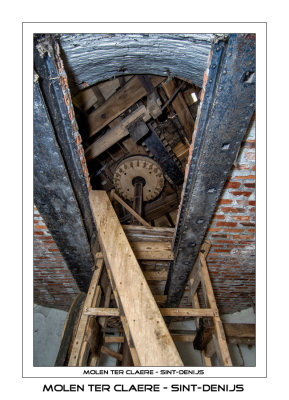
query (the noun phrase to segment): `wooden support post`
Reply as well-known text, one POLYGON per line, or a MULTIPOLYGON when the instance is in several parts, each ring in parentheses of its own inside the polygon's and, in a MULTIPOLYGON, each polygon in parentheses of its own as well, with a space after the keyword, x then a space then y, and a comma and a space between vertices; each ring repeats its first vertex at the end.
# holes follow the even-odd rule
POLYGON ((213 318, 214 325, 216 334, 216 344, 218 344, 220 352, 217 348, 217 350, 219 361, 221 365, 228 366, 232 366, 232 362, 231 359, 226 340, 226 338, 220 317, 219 318, 218 310, 211 282, 208 271, 205 257, 206 255, 200 252, 199 256, 201 263, 201 268, 204 281, 204 285, 206 289, 206 293, 210 307, 217 313, 213 318))
POLYGON ((132 215, 144 226, 148 228, 152 228, 150 224, 146 221, 134 210, 123 200, 116 194, 114 190, 112 190, 110 194, 112 197, 114 199, 120 203, 128 212, 132 215))
POLYGON ((102 191, 92 191, 90 194, 90 202, 99 236, 100 244, 105 260, 107 268, 110 272, 109 275, 112 280, 111 284, 117 294, 121 313, 125 316, 140 364, 143 366, 184 366, 156 303, 120 223, 114 211, 106 192, 102 191))
MULTIPOLYGON (((186 133, 190 142, 191 142, 194 129, 194 120, 183 97, 181 93, 178 93, 176 97, 172 102, 172 106, 173 106, 186 133)), ((172 80, 162 84, 162 86, 168 97, 172 96, 175 91, 177 87, 174 81, 172 80)))
MULTIPOLYGON (((69 361, 68 366, 78 366, 83 365, 85 361, 84 356, 86 353, 85 349, 87 344, 87 341, 85 337, 86 331, 90 317, 82 313, 77 330, 76 336, 74 341, 72 350, 69 361)), ((100 301, 100 287, 98 284, 103 266, 103 259, 97 260, 96 269, 94 272, 85 301, 84 305, 84 309, 91 307, 95 307, 99 305, 100 301)))

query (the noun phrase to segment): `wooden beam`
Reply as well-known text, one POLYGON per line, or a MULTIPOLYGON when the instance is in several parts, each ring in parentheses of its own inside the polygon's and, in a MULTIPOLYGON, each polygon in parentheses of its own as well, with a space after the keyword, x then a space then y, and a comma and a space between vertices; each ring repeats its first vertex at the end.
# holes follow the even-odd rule
POLYGON ((170 211, 174 210, 178 208, 179 201, 178 197, 176 193, 172 193, 163 198, 158 199, 150 203, 145 204, 143 210, 143 215, 146 220, 150 221, 160 217, 170 211))
MULTIPOLYGON (((81 349, 83 342, 85 338, 85 334, 89 319, 89 316, 82 313, 78 327, 69 361, 68 366, 77 366, 79 362, 81 349)), ((103 266, 103 260, 97 260, 97 268, 94 272, 84 304, 84 308, 94 307, 99 304, 100 300, 100 288, 98 284, 103 266)))
POLYGON ((105 260, 107 268, 110 272, 111 282, 117 293, 121 307, 122 312, 125 316, 129 327, 129 331, 134 343, 136 353, 142 366, 184 366, 179 355, 158 307, 150 290, 131 247, 110 202, 106 192, 102 191, 90 191, 90 201, 98 233, 100 244, 105 260))
POLYGON ((117 201, 132 215, 144 226, 148 228, 152 228, 150 224, 146 221, 134 210, 122 199, 116 194, 114 190, 113 189, 110 193, 111 197, 117 201))
POLYGON ((124 231, 127 237, 130 242, 139 242, 144 241, 153 242, 172 241, 174 233, 174 228, 162 227, 153 227, 151 226, 147 229, 141 226, 131 225, 122 225, 124 231))
MULTIPOLYGON (((88 120, 89 138, 95 134, 125 111, 144 96, 146 95, 146 91, 139 80, 137 76, 136 76, 131 79, 120 89, 108 99, 105 103, 92 113, 88 116, 88 120)), ((151 75, 151 80, 154 87, 158 86, 165 78, 163 77, 151 75)))
MULTIPOLYGON (((175 110, 182 125, 187 135, 190 142, 191 142, 194 129, 194 120, 190 112, 186 102, 183 97, 182 93, 178 93, 175 99, 172 101, 172 105, 175 110)), ((172 96, 175 91, 177 87, 174 80, 169 81, 161 84, 168 97, 172 96)))
POLYGON ((133 112, 119 122, 116 126, 109 130, 102 136, 94 142, 86 149, 85 154, 87 161, 91 160, 95 158, 123 138, 130 134, 127 128, 129 124, 136 120, 138 118, 142 118, 146 121, 150 119, 150 115, 146 109, 146 107, 142 105, 133 112))
MULTIPOLYGON (((162 316, 177 317, 212 317, 216 314, 212 309, 204 308, 197 309, 185 308, 161 308, 159 310, 162 316)), ((87 307, 84 311, 84 315, 97 316, 97 317, 102 316, 114 316, 112 317, 120 316, 120 312, 118 308, 99 308, 87 307)))
POLYGON ((174 260, 174 255, 171 249, 171 242, 131 242, 131 247, 133 250, 137 259, 142 260, 174 260))
MULTIPOLYGON (((216 335, 216 345, 218 344, 219 349, 217 351, 219 358, 219 362, 225 366, 232 366, 232 362, 228 348, 222 322, 218 314, 212 318, 213 319, 216 335)), ((199 256, 201 263, 201 269, 204 281, 204 284, 206 288, 206 292, 209 304, 211 308, 217 312, 218 308, 217 307, 213 290, 207 267, 205 256, 204 254, 200 253, 199 256)))
POLYGON ((102 346, 101 349, 101 353, 117 359, 120 361, 122 361, 123 355, 117 352, 116 352, 105 346, 102 346))
POLYGON ((146 279, 146 280, 151 281, 149 280, 156 281, 166 281, 168 273, 168 270, 163 269, 158 271, 153 271, 149 270, 143 271, 144 275, 146 279))

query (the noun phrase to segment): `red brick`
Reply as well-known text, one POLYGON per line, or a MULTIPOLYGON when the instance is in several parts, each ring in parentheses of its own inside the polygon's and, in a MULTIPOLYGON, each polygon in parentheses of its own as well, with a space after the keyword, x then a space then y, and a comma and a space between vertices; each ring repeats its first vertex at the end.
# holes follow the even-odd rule
POLYGON ((218 222, 217 221, 216 226, 221 226, 236 227, 237 225, 237 223, 233 222, 218 222))
POLYGON ((235 176, 234 179, 240 179, 244 180, 246 179, 250 180, 253 179, 253 180, 255 179, 255 175, 248 175, 246 176, 235 176))
POLYGON ((245 183, 244 186, 248 188, 255 188, 255 183, 245 183))
POLYGON ((209 227, 208 232, 217 232, 222 230, 219 228, 210 228, 209 227))
POLYGON ((214 214, 213 217, 213 219, 223 219, 221 220, 225 219, 225 216, 224 215, 214 214))
POLYGON ((240 229, 228 228, 224 228, 223 231, 226 232, 233 232, 240 233, 244 231, 244 229, 240 229))
POLYGON ((44 230, 47 229, 46 225, 34 225, 34 229, 40 230, 44 230))
POLYGON ((223 207, 221 208, 222 212, 227 213, 233 212, 234 213, 243 213, 245 210, 242 208, 237 208, 227 207, 223 207))
POLYGON ((228 199, 222 199, 220 200, 219 200, 218 204, 231 204, 232 202, 232 200, 228 199))
POLYGON ((235 220, 246 221, 250 220, 252 218, 249 216, 231 216, 231 218, 235 220))
POLYGON ((250 169, 250 166, 247 164, 240 164, 236 167, 234 168, 237 170, 246 170, 250 169))
POLYGON ((234 239, 254 239, 254 236, 244 235, 234 235, 234 239))
POLYGON ((255 226, 255 223, 249 222, 242 222, 241 225, 246 226, 255 226))
POLYGON ((255 206, 256 205, 256 201, 249 201, 248 204, 252 206, 255 206))
POLYGON ((243 206, 248 206, 249 202, 248 204, 248 200, 237 200, 237 203, 243 206))
POLYGON ((231 193, 235 196, 242 196, 249 197, 252 193, 253 192, 241 191, 233 191, 229 192, 231 193))
POLYGON ((241 183, 239 182, 233 182, 232 181, 228 182, 225 186, 225 189, 233 188, 236 189, 240 187, 241 183))

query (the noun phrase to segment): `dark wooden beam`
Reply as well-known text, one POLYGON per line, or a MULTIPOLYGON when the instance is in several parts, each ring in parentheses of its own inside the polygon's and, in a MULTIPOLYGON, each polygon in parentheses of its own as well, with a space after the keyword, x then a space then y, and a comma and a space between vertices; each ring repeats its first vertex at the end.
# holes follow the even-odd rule
MULTIPOLYGON (((120 89, 113 95, 102 105, 88 116, 89 137, 94 135, 125 111, 136 102, 146 95, 146 91, 136 75, 130 80, 120 89)), ((158 76, 151 76, 151 81, 154 87, 162 82, 165 78, 158 76)))
POLYGON ((250 122, 255 109, 255 35, 241 34, 231 34, 227 40, 221 40, 214 44, 211 53, 209 68, 205 73, 202 103, 198 112, 196 128, 193 136, 190 161, 185 183, 174 244, 175 260, 171 266, 166 289, 168 307, 176 307, 180 302, 191 270, 197 258, 199 249, 209 225, 217 203, 223 188, 250 122))

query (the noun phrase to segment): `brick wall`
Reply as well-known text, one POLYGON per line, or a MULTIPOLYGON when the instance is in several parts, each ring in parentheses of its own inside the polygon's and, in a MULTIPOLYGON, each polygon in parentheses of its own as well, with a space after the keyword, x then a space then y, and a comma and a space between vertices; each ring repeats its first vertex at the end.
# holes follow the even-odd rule
POLYGON ((75 296, 79 291, 76 283, 53 239, 36 207, 34 205, 34 302, 41 305, 59 309, 68 310, 75 296))
POLYGON ((213 243, 207 259, 210 274, 220 312, 234 312, 251 306, 255 301, 255 123, 254 120, 243 143, 239 154, 217 206, 206 237, 213 243))

